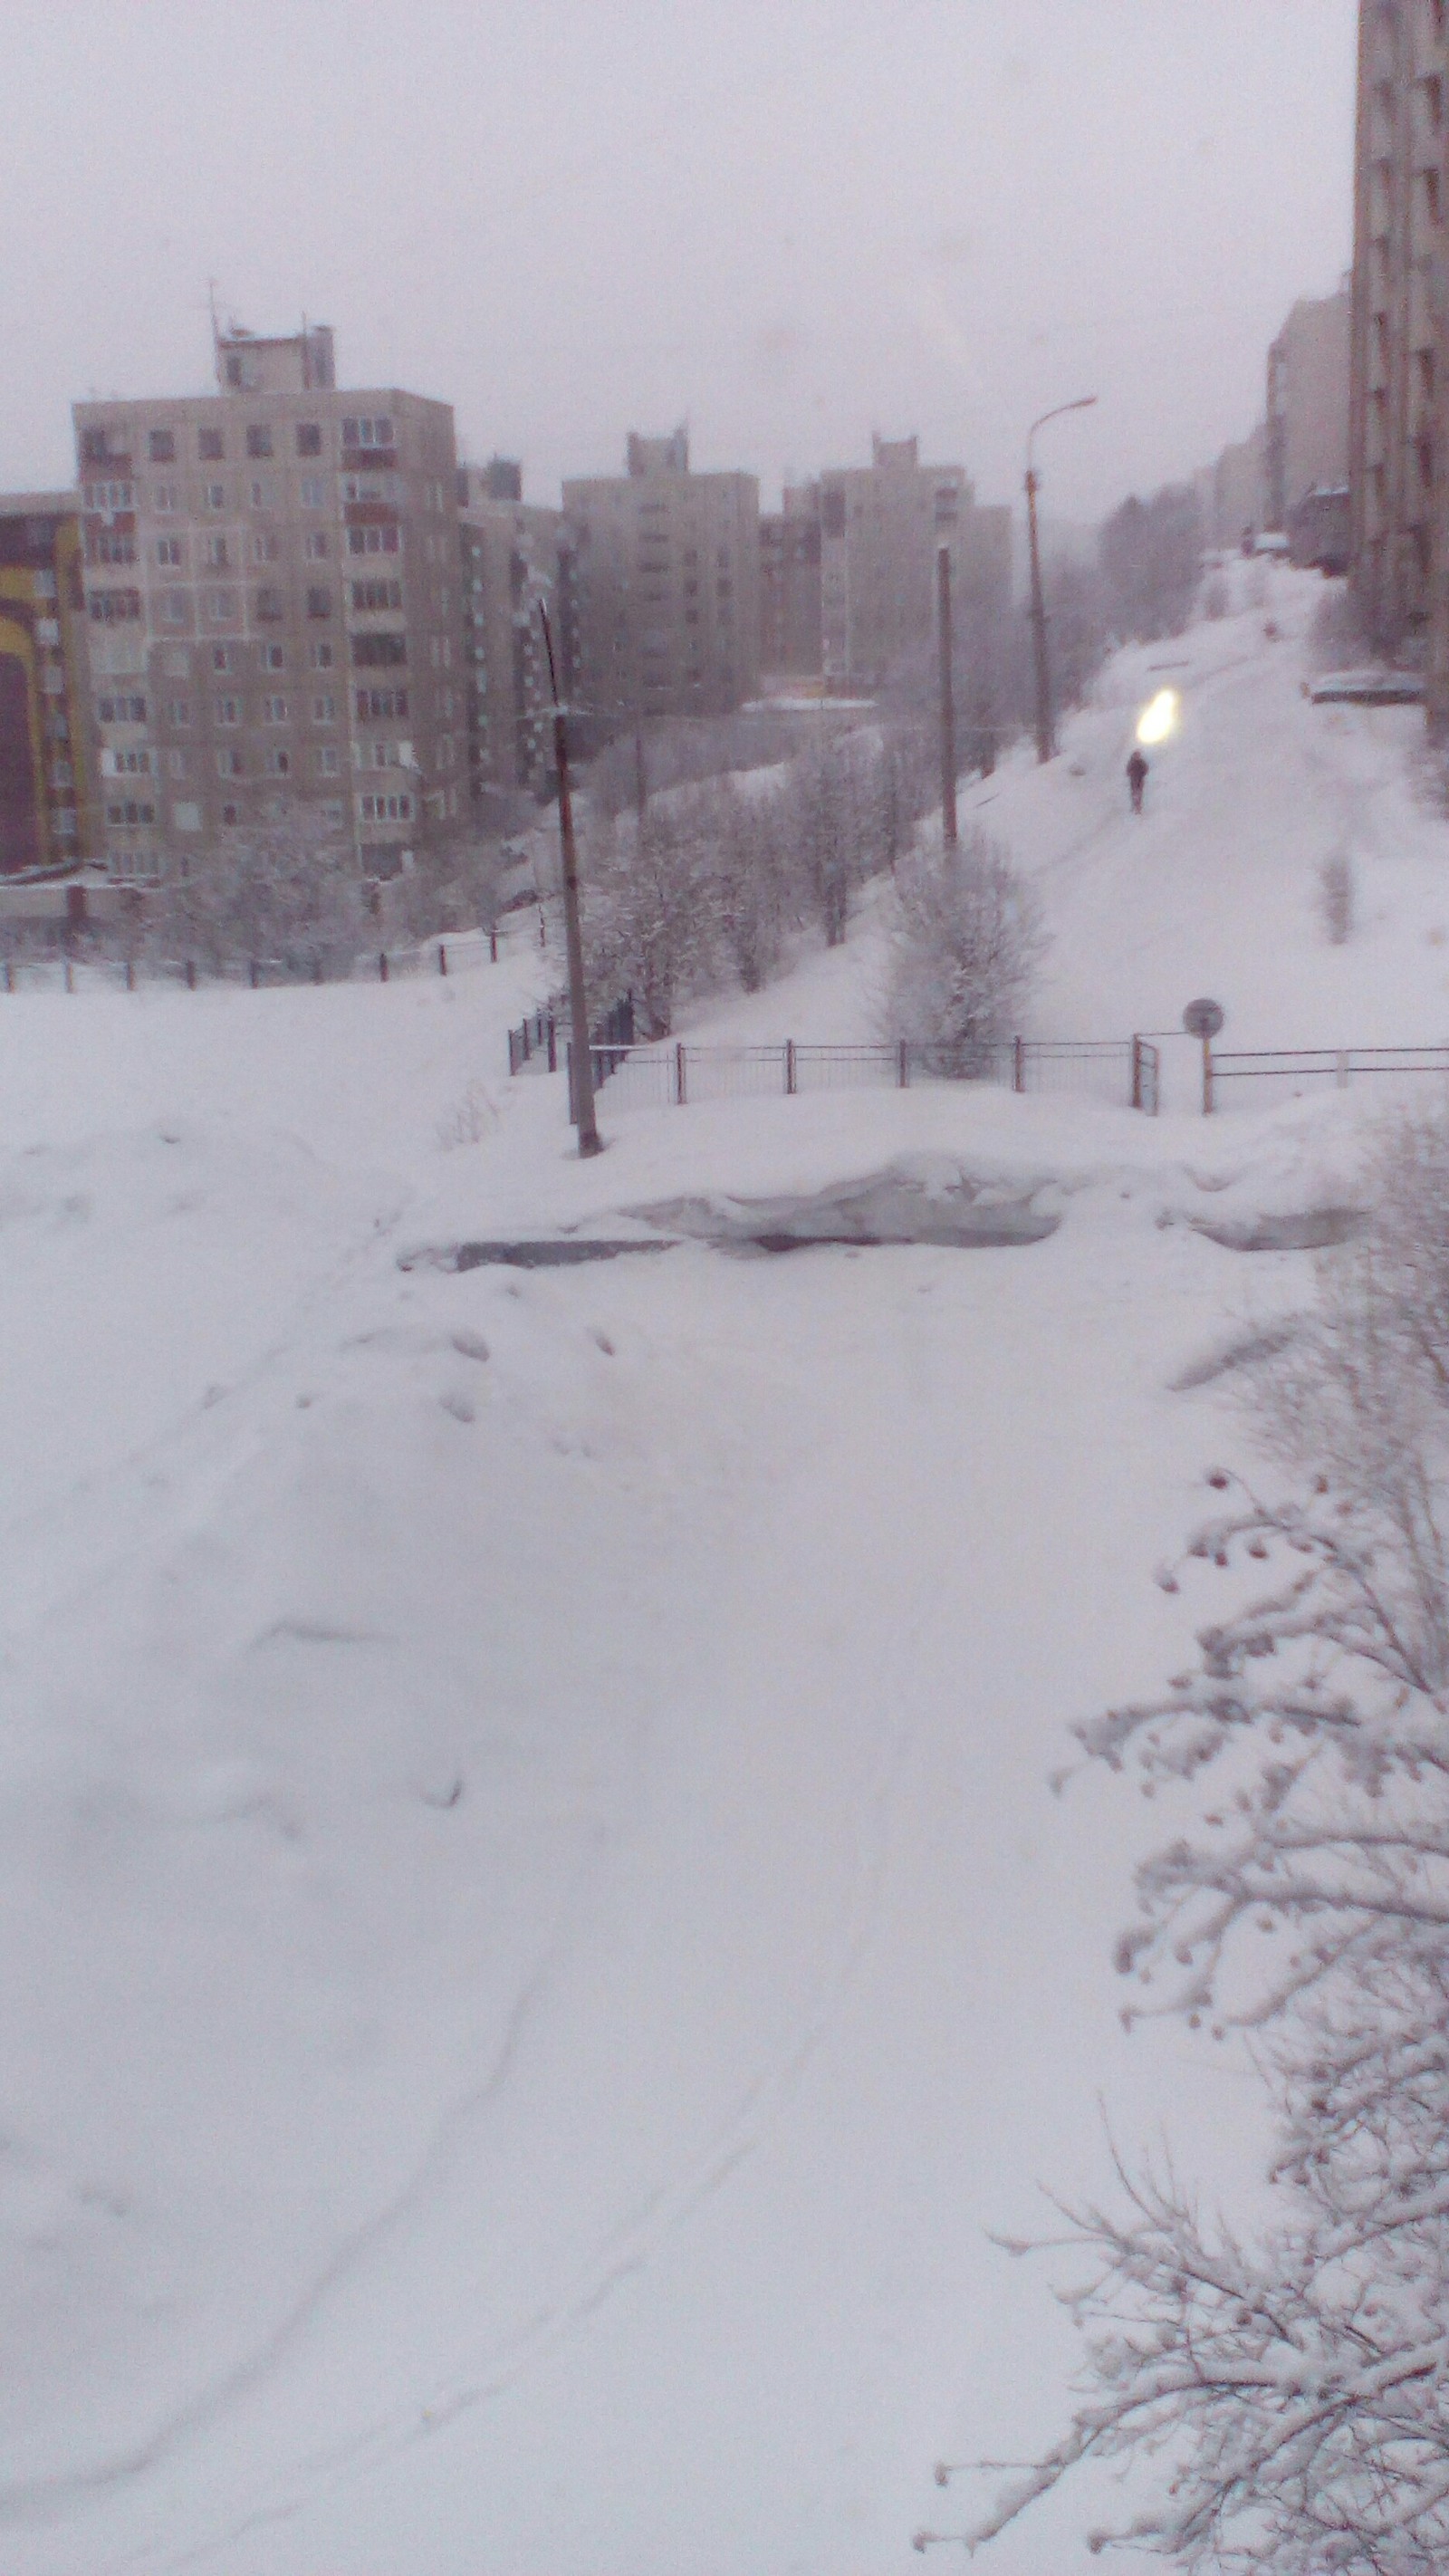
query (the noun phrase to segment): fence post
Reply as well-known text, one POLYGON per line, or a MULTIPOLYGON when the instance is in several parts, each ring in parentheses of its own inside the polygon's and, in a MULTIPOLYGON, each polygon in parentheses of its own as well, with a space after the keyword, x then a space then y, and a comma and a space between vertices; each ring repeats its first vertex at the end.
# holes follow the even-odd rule
POLYGON ((67 993, 72 993, 74 989, 73 963, 68 956, 64 961, 64 988, 67 993))
POLYGON ((15 973, 13 960, 7 956, 4 962, 4 988, 7 993, 13 994, 15 990, 15 973))
POLYGON ((489 931, 489 949, 490 963, 496 964, 498 960, 498 938, 496 929, 489 931))
POLYGON ((1019 1035, 1013 1038, 1013 1058, 1012 1087, 1014 1092, 1019 1094, 1025 1092, 1025 1048, 1023 1039, 1019 1035))
POLYGON ((253 958, 249 963, 249 988, 254 991, 258 989, 259 979, 259 970, 257 961, 253 958))
POLYGON ((1139 1112, 1142 1107, 1143 1068, 1142 1041, 1139 1034, 1134 1033, 1131 1043, 1130 1107, 1139 1112))
POLYGON ((785 1090, 787 1096, 794 1096, 797 1088, 796 1048, 793 1039, 785 1042, 784 1054, 785 1068, 785 1090))
POLYGON ((196 990, 196 968, 194 960, 188 959, 185 963, 185 980, 188 991, 196 990))
POLYGON ((675 1097, 676 1105, 686 1105, 687 1096, 686 1081, 685 1049, 683 1041, 677 1041, 675 1052, 675 1097))
POLYGON ((898 1041, 897 1052, 897 1085, 902 1089, 909 1087, 909 1042, 903 1038, 898 1041))
POLYGON ((320 986, 323 981, 323 969, 320 954, 314 956, 312 968, 312 981, 315 986, 320 986))
POLYGON ((389 980, 389 961, 386 951, 381 951, 378 958, 379 978, 380 982, 385 983, 389 980))
POLYGON ((446 977, 448 970, 445 944, 440 942, 438 948, 438 972, 441 977, 446 977))
POLYGON ((125 989, 129 992, 135 990, 135 963, 133 958, 129 956, 124 961, 124 981, 125 989))
POLYGON ((549 1073, 555 1073, 557 1066, 556 1023, 551 1013, 547 1022, 547 1064, 549 1073))
POLYGON ((1348 1089, 1350 1081, 1350 1063, 1348 1050, 1340 1050, 1337 1055, 1336 1066, 1336 1087, 1342 1090, 1348 1089))
POLYGON ((1211 1038, 1205 1034, 1202 1041, 1203 1059, 1202 1109, 1204 1115, 1212 1114, 1214 1107, 1213 1067, 1211 1038))

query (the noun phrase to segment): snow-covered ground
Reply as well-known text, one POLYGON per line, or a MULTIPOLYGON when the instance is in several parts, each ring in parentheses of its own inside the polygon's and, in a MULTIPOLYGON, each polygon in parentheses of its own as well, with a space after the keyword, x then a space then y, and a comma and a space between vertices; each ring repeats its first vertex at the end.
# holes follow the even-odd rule
MULTIPOLYGON (((1371 1097, 1335 1093, 1212 1121, 940 1088, 611 1114, 597 1163, 573 1158, 557 1078, 503 1079, 503 1031, 549 976, 526 950, 444 981, 270 992, 16 995, 0 1002, 3 1631, 0 1899, 0 2567, 10 2576, 213 2568, 230 2576, 887 2576, 952 2505, 930 2482, 936 2458, 1017 2457, 1060 2425, 1074 2346, 1041 2274, 987 2241, 1041 2224, 1036 2187, 1103 2188, 1106 2120, 1129 2145, 1169 2126, 1183 2159, 1244 2206, 1255 2194, 1258 2100, 1240 2061, 1165 2026, 1123 2035, 1109 1956, 1133 1858, 1164 1822, 1095 1776, 1050 1795, 1070 1719, 1169 1670, 1193 1609, 1150 1582, 1196 1512, 1202 1468, 1244 1441, 1204 1360, 1307 1290, 1304 1255, 1237 1253, 1201 1229, 1351 1201, 1371 1097), (894 1170, 922 1187, 1023 1197, 1061 1223, 1029 1248, 669 1252, 565 1270, 437 1269, 416 1255, 470 1237, 638 1232, 670 1200, 775 1200, 894 1170)), ((965 798, 1038 880, 1054 942, 1036 1014, 1043 1035, 1167 1029, 1193 994, 1216 993, 1242 1045, 1445 1037, 1449 830, 1410 794, 1411 711, 1310 708, 1298 690, 1316 581, 1274 571, 1269 642, 1262 607, 1119 660, 1046 774, 1020 760, 965 798), (1171 661, 1185 716, 1133 821, 1121 780, 1133 715, 1171 661), (1331 949, 1316 910, 1316 866, 1338 847, 1354 855, 1361 927, 1331 949)), ((697 1011, 692 1039, 867 1036, 877 937, 868 905, 850 945, 764 994, 697 1011)), ((1085 2567, 1088 2496, 1065 2496, 997 2549, 1003 2576, 1085 2567)))

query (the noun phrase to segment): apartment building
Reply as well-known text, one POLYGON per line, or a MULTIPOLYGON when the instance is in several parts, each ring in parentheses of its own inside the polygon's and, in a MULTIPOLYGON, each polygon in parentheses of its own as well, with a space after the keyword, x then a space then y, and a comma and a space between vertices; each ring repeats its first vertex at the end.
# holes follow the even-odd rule
POLYGON ((818 676, 822 669, 822 624, 820 486, 816 482, 784 488, 781 511, 760 517, 760 666, 765 674, 786 677, 818 676))
POLYGON ((1266 527, 1283 531, 1308 493, 1341 489, 1348 481, 1351 294, 1347 283, 1331 297, 1297 300, 1268 354, 1264 456, 1266 527))
POLYGON ((74 493, 36 492, 0 497, 0 879, 70 871, 89 858, 95 845, 96 799, 95 747, 90 708, 80 521, 74 493))
POLYGON ((483 469, 461 464, 457 474, 460 546, 463 566, 464 653, 468 671, 468 761, 476 799, 489 787, 545 793, 554 774, 553 699, 539 605, 548 608, 562 685, 572 663, 571 607, 563 511, 524 502, 520 464, 496 457, 483 469))
POLYGON ((760 554, 758 481, 746 472, 692 472, 687 432, 681 428, 665 439, 629 436, 624 476, 565 481, 563 499, 571 566, 575 696, 584 743, 600 743, 641 716, 726 713, 758 693, 760 666, 760 554))
POLYGON ((318 326, 272 340, 233 330, 216 338, 217 392, 194 397, 75 405, 93 706, 100 739, 102 848, 113 873, 147 875, 190 862, 218 830, 282 814, 295 799, 318 808, 372 879, 395 874, 413 848, 447 833, 468 809, 467 674, 464 656, 454 426, 450 406, 398 390, 339 391, 330 329, 318 326))
POLYGON ((933 649, 936 613, 936 557, 943 544, 950 549, 958 630, 989 630, 1009 609, 1011 590, 1011 516, 1007 507, 978 508, 970 480, 960 465, 922 465, 916 437, 888 442, 876 436, 869 467, 829 469, 820 480, 822 659, 826 682, 842 688, 874 689, 933 649))
POLYGON ((1446 76, 1449 72, 1449 14, 1442 0, 1360 0, 1349 432, 1352 579, 1361 614, 1380 647, 1410 654, 1426 650, 1434 585, 1444 588, 1443 548, 1436 546, 1436 435, 1443 379, 1446 76))

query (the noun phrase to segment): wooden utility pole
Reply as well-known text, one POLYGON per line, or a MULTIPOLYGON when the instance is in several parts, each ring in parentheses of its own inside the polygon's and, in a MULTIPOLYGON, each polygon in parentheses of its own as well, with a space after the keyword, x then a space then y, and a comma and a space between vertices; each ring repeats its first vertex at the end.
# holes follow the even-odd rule
POLYGON ((580 1157, 596 1156, 603 1148, 596 1121, 588 1007, 585 993, 577 857, 570 793, 566 717, 560 698, 552 635, 545 603, 538 603, 546 650, 554 709, 554 738, 557 775, 572 1048, 573 1108, 580 1157))
POLYGON ((956 793, 956 757, 953 684, 953 641, 950 550, 942 543, 937 554, 938 635, 940 678, 940 742, 943 844, 953 850, 958 844, 956 793))
POLYGON ((648 792, 644 739, 642 721, 636 711, 634 736, 636 810, 641 826, 646 816, 648 792))
POLYGON ((1025 478, 1028 523, 1031 588, 1031 615, 1035 664, 1037 757, 1040 764, 1053 758, 1054 748, 1045 609, 1040 559, 1036 498, 1039 478, 1029 463, 1025 478))

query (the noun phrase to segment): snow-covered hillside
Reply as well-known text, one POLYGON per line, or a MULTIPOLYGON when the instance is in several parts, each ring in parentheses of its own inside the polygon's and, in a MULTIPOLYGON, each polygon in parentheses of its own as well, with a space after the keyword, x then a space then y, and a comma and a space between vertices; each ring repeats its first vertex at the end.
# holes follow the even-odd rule
MULTIPOLYGON (((1040 2277, 986 2240, 1038 2225, 1036 2187, 1099 2188, 1107 2147, 1170 2127, 1184 2160, 1241 2204, 1254 2196, 1257 2098, 1239 2060, 1164 2028, 1122 2034, 1109 1958, 1133 1855, 1162 1823, 1096 1777, 1049 1795, 1069 1719, 1168 1670, 1192 1611, 1149 1579, 1195 1513, 1202 1467, 1242 1443, 1211 1356, 1307 1289, 1302 1254, 1242 1254, 1203 1229, 1350 1201, 1371 1100, 1354 1091, 1201 1121, 1184 1040, 1173 1115, 938 1088, 601 1113, 608 1153, 574 1159, 557 1077, 503 1078, 503 1030, 548 977, 524 949, 464 977, 300 992, 12 996, 0 1001, 3 1647, 0 2197, 0 2566, 11 2576, 214 2568, 228 2576, 889 2576, 938 2509, 933 2460, 1020 2455, 1059 2425, 1073 2345, 1040 2277), (1011 1250, 822 1248, 772 1260, 704 1245, 564 1270, 440 1269, 418 1255, 469 1238, 634 1233, 667 1201, 776 1199, 883 1173, 1029 1200, 1056 1230, 1011 1250)), ((1449 827, 1411 797, 1412 712, 1309 707, 1299 688, 1315 581, 1275 572, 1270 607, 1119 659, 1048 773, 1020 760, 964 800, 1036 876, 1054 941, 1036 1013, 1044 1035, 1167 1029, 1192 994, 1216 991, 1244 1045, 1448 1035, 1449 827), (1170 661, 1185 717, 1133 821, 1121 777, 1133 716, 1170 661), (1358 868, 1361 929, 1333 949, 1316 910, 1316 866, 1342 846, 1358 868)), ((763 994, 698 1010, 692 1038, 867 1035, 878 938, 868 903, 853 942, 763 994)), ((1084 2492, 1000 2543, 1003 2576, 1086 2566, 1084 2492)))

